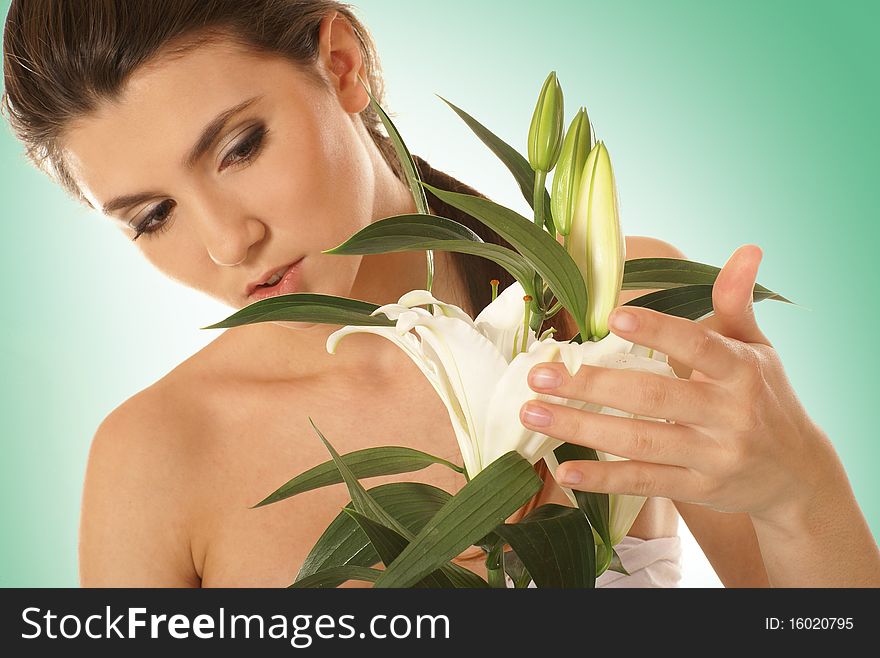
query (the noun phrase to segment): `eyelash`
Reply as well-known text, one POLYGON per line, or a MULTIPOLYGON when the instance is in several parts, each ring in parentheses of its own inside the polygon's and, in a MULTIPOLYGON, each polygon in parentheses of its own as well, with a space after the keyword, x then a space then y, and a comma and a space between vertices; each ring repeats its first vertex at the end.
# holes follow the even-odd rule
MULTIPOLYGON (((232 166, 252 161, 260 152, 264 144, 265 137, 269 128, 261 127, 254 131, 246 138, 225 158, 224 162, 234 155, 244 152, 244 154, 239 156, 239 160, 228 166, 232 166)), ((137 240, 140 236, 145 234, 149 237, 167 230, 171 224, 168 220, 169 215, 164 215, 165 219, 155 228, 147 229, 151 222, 162 218, 164 214, 156 211, 165 206, 171 201, 166 199, 152 210, 143 221, 135 227, 136 234, 132 240, 137 240)))

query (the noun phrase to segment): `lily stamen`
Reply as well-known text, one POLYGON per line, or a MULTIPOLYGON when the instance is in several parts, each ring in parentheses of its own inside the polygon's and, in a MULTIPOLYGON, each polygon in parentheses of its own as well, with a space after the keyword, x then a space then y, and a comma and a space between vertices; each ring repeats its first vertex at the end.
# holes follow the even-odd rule
POLYGON ((500 285, 500 281, 497 279, 493 279, 489 282, 492 288, 492 296, 491 300, 494 301, 496 300, 498 292, 498 286, 500 285))

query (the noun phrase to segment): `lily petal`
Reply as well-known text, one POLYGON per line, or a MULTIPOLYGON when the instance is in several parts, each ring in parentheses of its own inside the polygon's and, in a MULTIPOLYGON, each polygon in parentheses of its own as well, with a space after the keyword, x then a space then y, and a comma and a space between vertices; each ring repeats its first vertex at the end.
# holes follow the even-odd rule
MULTIPOLYGON (((480 438, 483 432, 491 394, 507 367, 507 363, 493 344, 471 326, 451 317, 437 316, 429 321, 414 328, 422 340, 421 347, 426 358, 434 363, 439 376, 444 378, 461 408, 463 422, 472 440, 478 462, 483 463, 480 451, 480 438)), ((468 471, 471 478, 479 469, 468 471)))
POLYGON ((399 299, 399 304, 412 307, 426 305, 430 304, 434 306, 434 316, 442 315, 448 317, 452 317, 460 320, 473 327, 474 322, 468 314, 463 311, 460 307, 437 300, 431 293, 425 290, 416 290, 405 294, 399 299))
POLYGON ((555 341, 535 342, 529 351, 518 354, 510 363, 499 380, 489 403, 489 411, 481 445, 482 463, 483 468, 510 450, 516 450, 533 465, 563 442, 526 428, 519 419, 520 407, 528 400, 542 400, 563 404, 566 399, 551 395, 537 393, 528 386, 528 372, 536 363, 557 361, 562 343, 555 341))
MULTIPOLYGON (((551 451, 544 456, 544 460, 548 468, 550 474, 555 478, 556 469, 559 467, 559 462, 555 456, 555 452, 551 451)), ((559 486, 566 495, 574 507, 579 507, 573 491, 571 488, 560 485, 559 486)))
POLYGON ((388 319, 395 321, 404 313, 416 313, 427 317, 431 317, 431 315, 427 310, 416 307, 411 307, 397 303, 382 305, 369 314, 375 316, 381 313, 386 315, 388 319))

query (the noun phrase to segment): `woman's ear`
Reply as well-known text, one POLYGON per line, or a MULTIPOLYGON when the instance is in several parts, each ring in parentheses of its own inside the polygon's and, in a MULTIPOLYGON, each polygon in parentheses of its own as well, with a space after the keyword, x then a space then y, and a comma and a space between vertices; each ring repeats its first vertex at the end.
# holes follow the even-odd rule
POLYGON ((324 68, 327 79, 345 111, 351 114, 359 114, 369 105, 369 97, 357 76, 366 80, 367 74, 363 59, 361 43, 348 20, 336 11, 332 11, 322 20, 319 36, 319 63, 324 68))

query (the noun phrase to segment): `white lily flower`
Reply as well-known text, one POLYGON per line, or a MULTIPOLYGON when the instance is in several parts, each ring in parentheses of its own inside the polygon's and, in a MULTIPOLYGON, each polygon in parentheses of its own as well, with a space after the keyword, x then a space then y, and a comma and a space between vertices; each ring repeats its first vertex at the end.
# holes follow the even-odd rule
POLYGON ((519 420, 519 409, 527 400, 538 399, 598 411, 600 406, 538 393, 528 388, 527 375, 531 367, 541 362, 562 361, 572 375, 585 363, 609 367, 625 364, 652 363, 650 358, 633 354, 633 344, 611 334, 602 341, 579 344, 557 341, 546 335, 540 341, 529 328, 525 351, 520 352, 523 330, 524 290, 518 282, 507 288, 473 320, 459 307, 439 301, 428 291, 418 290, 407 293, 396 303, 377 308, 372 315, 382 313, 397 323, 394 327, 346 326, 332 333, 327 340, 327 351, 334 354, 342 338, 353 333, 372 333, 386 338, 399 346, 421 370, 446 406, 459 446, 468 477, 472 478, 497 458, 514 449, 532 464, 551 454, 561 441, 528 429, 519 420), (433 304, 434 314, 418 306, 433 304))

